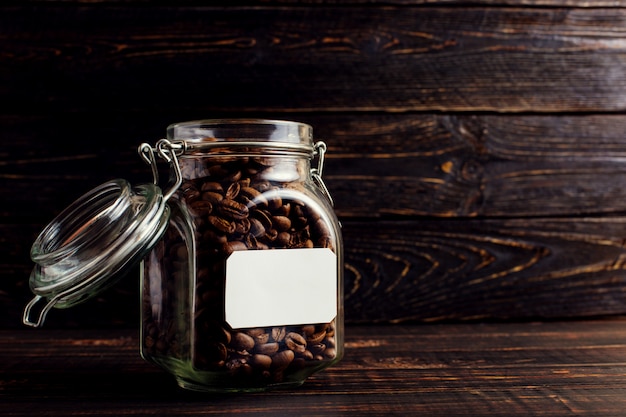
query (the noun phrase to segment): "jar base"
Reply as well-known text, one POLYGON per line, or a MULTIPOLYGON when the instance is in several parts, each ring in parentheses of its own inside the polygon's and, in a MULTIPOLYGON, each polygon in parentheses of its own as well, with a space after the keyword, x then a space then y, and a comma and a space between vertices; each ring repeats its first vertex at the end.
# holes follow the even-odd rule
POLYGON ((221 387, 209 386, 201 384, 178 377, 176 377, 176 381, 179 387, 186 390, 198 392, 213 393, 246 393, 263 392, 273 390, 281 389, 296 388, 304 384, 305 380, 296 381, 292 381, 272 384, 264 386, 232 387, 221 387))
POLYGON ((248 393, 269 391, 294 388, 301 386, 312 375, 338 362, 341 358, 341 353, 333 359, 325 361, 300 369, 293 369, 287 374, 281 375, 281 378, 269 379, 260 379, 258 375, 238 375, 215 371, 202 371, 197 369, 188 361, 166 356, 151 355, 142 350, 142 357, 147 361, 154 364, 172 375, 180 388, 191 391, 210 393, 248 393))

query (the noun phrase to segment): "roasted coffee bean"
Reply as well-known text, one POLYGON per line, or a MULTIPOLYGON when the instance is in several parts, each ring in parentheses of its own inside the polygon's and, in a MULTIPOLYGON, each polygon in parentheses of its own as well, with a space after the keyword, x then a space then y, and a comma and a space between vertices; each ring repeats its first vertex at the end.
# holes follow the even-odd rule
POLYGON ((268 229, 270 230, 266 230, 266 232, 264 236, 262 236, 262 240, 263 240, 270 243, 275 242, 278 236, 278 231, 277 231, 274 229, 268 229))
POLYGON ((279 343, 275 342, 268 342, 270 343, 257 344, 255 347, 255 351, 262 354, 268 355, 272 355, 278 352, 278 351, 280 347, 279 343))
POLYGON ((282 370, 286 369, 296 356, 292 350, 283 350, 272 356, 272 367, 276 370, 282 370))
POLYGON ((252 187, 242 187, 239 194, 242 199, 244 203, 249 204, 256 206, 267 206, 268 202, 264 195, 256 189, 252 187))
POLYGON ((222 365, 227 358, 228 353, 226 347, 223 343, 218 343, 211 344, 210 348, 213 354, 208 356, 212 359, 214 365, 222 365))
POLYGON ((291 228, 291 221, 288 217, 279 215, 277 215, 272 217, 272 222, 273 226, 278 232, 282 232, 287 231, 291 228))
POLYGON ((249 230, 250 234, 254 236, 255 237, 259 237, 265 235, 266 229, 261 222, 261 221, 256 218, 252 217, 248 219, 250 224, 250 228, 249 230))
POLYGON ((272 188, 272 184, 269 181, 265 180, 257 180, 252 183, 251 186, 257 190, 262 193, 264 193, 270 189, 272 188))
POLYGON ((203 182, 200 188, 201 191, 207 191, 214 192, 220 194, 222 194, 224 190, 220 183, 211 181, 205 181, 207 182, 203 182))
POLYGON ((227 181, 233 183, 231 182, 236 182, 240 180, 242 177, 242 172, 240 171, 233 171, 235 172, 231 172, 225 179, 227 181))
POLYGON ((283 205, 278 208, 274 211, 275 216, 281 216, 289 218, 291 210, 291 203, 284 203, 283 205))
POLYGON ((236 234, 242 236, 246 236, 249 232, 251 227, 251 223, 249 219, 248 218, 244 218, 235 222, 235 232, 236 234))
POLYGON ((315 333, 315 325, 311 325, 305 325, 301 327, 302 332, 303 336, 307 337, 314 333, 315 333))
POLYGON ((227 198, 222 199, 217 206, 219 212, 229 219, 239 220, 244 219, 248 217, 249 211, 245 205, 238 202, 234 200, 227 198))
POLYGON ((326 332, 327 331, 323 330, 322 331, 308 335, 306 340, 308 344, 316 344, 322 342, 326 336, 326 332))
POLYGON ((268 211, 259 209, 254 209, 251 214, 252 218, 257 219, 261 224, 265 230, 270 230, 273 226, 273 224, 271 215, 268 211))
POLYGON ((284 339, 287 333, 286 332, 286 328, 284 327, 275 327, 271 329, 271 339, 277 342, 282 342, 284 339))
POLYGON ((212 203, 215 204, 219 203, 223 198, 222 194, 215 192, 210 191, 206 192, 201 193, 201 199, 212 203))
POLYGON ((306 340, 303 336, 298 333, 290 332, 285 337, 285 344, 287 348, 297 353, 301 353, 305 351, 307 344, 306 340))
POLYGON ((309 347, 310 351, 314 354, 312 355, 318 355, 322 354, 326 350, 326 346, 325 345, 321 343, 316 343, 318 344, 311 344, 309 347))
POLYGON ((198 200, 191 203, 190 206, 192 211, 196 216, 205 217, 209 215, 213 211, 213 206, 211 202, 206 200, 198 200))
POLYGON ((259 368, 263 370, 265 369, 269 369, 272 363, 272 359, 270 356, 263 354, 253 354, 250 360, 250 364, 254 367, 259 368))
POLYGON ((250 186, 251 179, 249 177, 245 177, 245 178, 240 179, 238 183, 239 184, 241 189, 245 188, 250 186))
POLYGON ((218 216, 211 215, 208 218, 209 223, 217 230, 222 233, 231 234, 235 231, 236 227, 235 223, 218 216))
POLYGON ((225 193, 225 199, 232 200, 234 200, 239 194, 241 186, 238 182, 235 182, 230 185, 225 193))
POLYGON ((252 370, 248 362, 247 358, 239 357, 235 357, 226 362, 225 365, 226 369, 234 373, 250 374, 252 370))
POLYGON ((238 251, 246 250, 248 249, 245 243, 240 241, 232 241, 226 243, 223 248, 223 252, 228 254, 232 254, 233 252, 238 251))
POLYGON ((282 198, 281 197, 277 189, 273 189, 272 191, 269 191, 267 196, 268 200, 268 208, 273 211, 275 211, 279 209, 283 204, 282 198))
POLYGON ((212 229, 207 229, 209 230, 204 231, 201 237, 203 241, 208 242, 219 245, 224 244, 227 242, 227 237, 226 235, 222 233, 218 233, 216 230, 212 229))
POLYGON ((207 168, 207 173, 208 173, 210 177, 217 178, 226 177, 224 176, 228 175, 228 170, 222 165, 218 163, 220 161, 215 160, 215 164, 213 164, 207 168))
POLYGON ((241 332, 236 332, 232 337, 230 345, 237 351, 249 351, 254 348, 255 342, 253 338, 245 333, 241 332))
POLYGON ((314 358, 314 357, 313 353, 309 350, 305 350, 304 352, 300 353, 300 357, 307 360, 313 360, 314 358))
POLYGON ((269 334, 265 329, 261 328, 254 328, 256 329, 251 329, 246 331, 246 333, 254 339, 256 345, 263 344, 267 343, 269 339, 269 334))
POLYGON ((305 247, 310 240, 309 237, 310 237, 309 233, 307 229, 302 229, 304 230, 295 231, 290 234, 290 238, 289 242, 288 247, 293 248, 300 248, 305 247))
POLYGON ((291 247, 290 243, 292 239, 292 235, 285 231, 277 234, 276 238, 274 239, 274 243, 279 246, 284 247, 291 247))
POLYGON ((191 203, 200 199, 201 195, 200 191, 192 187, 190 187, 187 189, 182 191, 185 200, 189 203, 191 203))
POLYGON ((336 356, 336 349, 334 348, 327 348, 324 352, 324 358, 329 359, 334 359, 336 356))

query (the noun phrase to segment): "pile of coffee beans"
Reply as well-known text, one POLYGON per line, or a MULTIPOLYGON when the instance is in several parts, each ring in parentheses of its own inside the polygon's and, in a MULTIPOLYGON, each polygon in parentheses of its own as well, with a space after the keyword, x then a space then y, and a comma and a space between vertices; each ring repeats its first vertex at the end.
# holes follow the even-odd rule
POLYGON ((337 355, 334 322, 326 324, 294 326, 281 326, 262 328, 230 330, 213 322, 214 329, 205 333, 206 337, 197 340, 194 366, 199 369, 214 370, 224 370, 234 377, 238 377, 251 383, 260 382, 282 382, 286 373, 296 372, 311 366, 319 365, 334 360, 337 355))
POLYGON ((298 158, 238 157, 181 158, 182 184, 171 200, 172 222, 163 241, 155 250, 163 250, 151 258, 160 265, 146 263, 146 274, 165 274, 160 291, 144 289, 144 331, 144 350, 154 356, 190 357, 194 368, 203 371, 222 371, 244 382, 281 382, 288 375, 309 367, 318 368, 333 361, 337 357, 336 323, 309 323, 292 326, 278 326, 250 329, 232 329, 224 320, 224 295, 226 258, 234 251, 300 248, 329 248, 334 251, 335 237, 319 209, 292 196, 312 194, 305 184, 307 164, 298 158), (190 239, 195 242, 195 259, 196 281, 192 283, 195 299, 184 304, 191 288, 180 283, 189 281, 190 239), (190 311, 194 326, 186 325, 177 312, 190 311), (184 232, 184 224, 192 224, 192 230, 184 232))

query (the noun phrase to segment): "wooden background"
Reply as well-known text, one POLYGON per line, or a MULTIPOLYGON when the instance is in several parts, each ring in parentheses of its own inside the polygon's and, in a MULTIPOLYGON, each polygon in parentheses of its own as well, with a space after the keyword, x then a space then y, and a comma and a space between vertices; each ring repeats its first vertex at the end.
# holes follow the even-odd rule
MULTIPOLYGON (((626 1, 493 0, 473 1, 278 1, 219 2, 52 0, 2 2, 0 13, 0 328, 20 328, 23 305, 31 298, 27 283, 30 268, 29 247, 42 227, 74 199, 105 180, 122 176, 135 183, 150 181, 150 172, 135 153, 139 143, 159 140, 169 123, 201 118, 254 117, 296 120, 313 124, 316 138, 327 142, 329 150, 324 176, 343 226, 346 256, 346 315, 347 323, 551 319, 626 314, 626 113, 626 1)), ((138 322, 138 278, 134 275, 84 306, 50 313, 48 327, 136 327, 138 322)))

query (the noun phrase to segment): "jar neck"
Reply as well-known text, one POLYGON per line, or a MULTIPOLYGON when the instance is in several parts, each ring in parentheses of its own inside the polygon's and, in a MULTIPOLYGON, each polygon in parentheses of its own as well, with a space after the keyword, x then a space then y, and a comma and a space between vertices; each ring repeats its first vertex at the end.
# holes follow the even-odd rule
POLYGON ((240 181, 248 181, 252 182, 265 181, 282 184, 307 181, 310 179, 311 165, 310 158, 302 155, 274 155, 261 153, 256 155, 239 154, 208 156, 197 155, 183 156, 179 160, 183 180, 191 180, 199 178, 207 178, 213 181, 229 183, 240 181))

